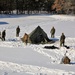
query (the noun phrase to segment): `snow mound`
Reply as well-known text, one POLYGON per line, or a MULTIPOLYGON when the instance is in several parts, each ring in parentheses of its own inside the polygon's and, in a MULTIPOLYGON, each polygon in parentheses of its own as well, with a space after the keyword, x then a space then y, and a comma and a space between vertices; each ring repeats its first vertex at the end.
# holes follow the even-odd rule
MULTIPOLYGON (((48 68, 35 66, 30 65, 26 65, 22 64, 21 65, 19 64, 8 62, 6 62, 0 61, 0 70, 4 71, 2 73, 4 73, 4 75, 9 75, 9 74, 13 75, 17 74, 15 75, 22 75, 20 74, 25 75, 71 75, 75 74, 74 72, 66 72, 63 70, 54 69, 56 70, 52 69, 54 70, 48 68)), ((1 73, 0 74, 3 75, 1 73)))

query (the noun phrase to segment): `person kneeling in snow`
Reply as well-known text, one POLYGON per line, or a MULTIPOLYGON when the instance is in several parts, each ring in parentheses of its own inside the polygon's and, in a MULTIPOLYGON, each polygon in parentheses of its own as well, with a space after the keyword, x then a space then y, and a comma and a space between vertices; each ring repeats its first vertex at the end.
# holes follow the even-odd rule
POLYGON ((70 60, 71 61, 68 56, 64 56, 62 59, 61 64, 70 64, 70 60))
POLYGON ((27 46, 28 40, 28 36, 29 38, 28 34, 25 33, 22 39, 22 41, 26 43, 27 46))

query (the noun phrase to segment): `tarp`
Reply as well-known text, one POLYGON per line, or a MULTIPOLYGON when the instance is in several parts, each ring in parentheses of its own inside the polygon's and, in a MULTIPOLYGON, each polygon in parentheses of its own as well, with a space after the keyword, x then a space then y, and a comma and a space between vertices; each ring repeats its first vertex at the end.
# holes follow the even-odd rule
POLYGON ((35 27, 35 31, 34 29, 29 35, 29 38, 31 42, 31 43, 35 44, 44 43, 52 41, 52 40, 49 39, 47 35, 44 31, 39 25, 36 29, 35 27))

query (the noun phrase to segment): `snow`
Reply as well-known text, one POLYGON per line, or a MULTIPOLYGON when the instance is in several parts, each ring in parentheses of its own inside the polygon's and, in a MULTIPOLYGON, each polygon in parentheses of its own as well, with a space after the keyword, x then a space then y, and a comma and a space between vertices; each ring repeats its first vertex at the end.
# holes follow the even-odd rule
POLYGON ((6 41, 1 41, 0 39, 0 75, 75 75, 75 32, 75 18, 74 16, 62 15, 0 15, 0 29, 1 33, 5 28, 6 30, 6 41), (28 43, 28 45, 26 45, 19 39, 25 34, 23 33, 28 33, 28 34, 32 32, 38 25, 45 31, 50 39, 53 39, 51 38, 50 37, 50 29, 54 26, 56 30, 55 37, 53 40, 58 40, 55 43, 51 44, 38 44, 40 45, 32 44, 28 43), (70 49, 65 49, 67 48, 63 47, 60 48, 59 41, 60 36, 63 31, 66 36, 66 40, 65 44, 68 46, 70 46, 70 49), (61 60, 63 57, 65 53, 71 60, 71 64, 60 64, 61 60), (16 37, 16 27, 19 25, 21 29, 20 36, 18 37, 16 37), (51 46, 53 45, 59 48, 59 49, 45 49, 44 46, 51 46), (67 50, 67 54, 66 52, 67 50), (5 24, 6 23, 8 24, 5 24))

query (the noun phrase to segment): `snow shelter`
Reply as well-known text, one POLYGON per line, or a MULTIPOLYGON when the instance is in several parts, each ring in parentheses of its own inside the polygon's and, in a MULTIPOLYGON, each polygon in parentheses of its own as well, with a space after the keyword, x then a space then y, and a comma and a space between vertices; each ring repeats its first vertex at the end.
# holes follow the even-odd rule
POLYGON ((49 39, 47 35, 44 31, 39 25, 38 27, 33 30, 29 35, 29 40, 30 38, 31 43, 35 44, 44 43, 53 42, 53 41, 49 39))

